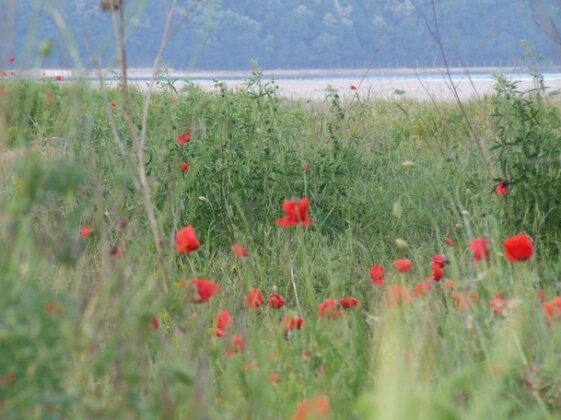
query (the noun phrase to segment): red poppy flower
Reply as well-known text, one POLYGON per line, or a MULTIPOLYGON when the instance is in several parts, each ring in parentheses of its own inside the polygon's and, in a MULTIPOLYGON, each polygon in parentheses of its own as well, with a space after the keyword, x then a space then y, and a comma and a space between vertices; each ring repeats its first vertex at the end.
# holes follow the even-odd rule
POLYGON ((176 138, 177 142, 180 146, 182 146, 190 142, 191 140, 191 135, 189 131, 185 131, 185 132, 178 134, 176 138))
POLYGON ((182 173, 186 173, 188 171, 189 167, 188 163, 186 162, 182 162, 181 165, 181 169, 182 173))
POLYGON ((196 250, 201 246, 197 238, 195 230, 192 226, 189 225, 180 229, 177 233, 175 241, 176 251, 180 254, 184 254, 189 253, 196 250))
POLYGON ((60 81, 62 80, 62 76, 61 75, 57 75, 55 78, 56 81, 60 81))
POLYGON ((54 312, 59 312, 57 308, 53 303, 49 302, 46 302, 44 306, 44 311, 45 315, 50 316, 54 315, 56 313, 54 312))
POLYGON ((542 306, 545 318, 548 323, 561 319, 561 296, 556 296, 549 302, 543 302, 542 306))
POLYGON ((447 237, 444 237, 444 241, 446 244, 446 245, 450 247, 453 246, 453 241, 449 236, 445 236, 447 237))
POLYGON ((276 293, 271 293, 268 298, 269 306, 274 309, 279 309, 283 307, 285 302, 284 298, 280 295, 276 293))
POLYGON ((505 197, 507 196, 509 192, 508 185, 508 181, 504 180, 496 184, 494 189, 497 196, 501 197, 505 197))
POLYGON ((119 245, 116 245, 111 248, 109 253, 112 259, 119 259, 123 257, 124 256, 124 252, 123 247, 119 245))
POLYGON ((449 290, 453 291, 455 288, 455 283, 453 279, 448 279, 441 283, 441 289, 444 290, 449 290))
POLYGON ((229 313, 227 310, 223 310, 219 312, 219 313, 216 320, 215 335, 218 337, 222 337, 230 325, 231 323, 231 318, 229 313))
POLYGON ((152 330, 158 330, 159 328, 159 322, 156 318, 152 318, 150 322, 152 330))
POLYGON ((500 317, 504 317, 507 309, 507 303, 499 293, 495 293, 493 297, 489 302, 489 308, 494 315, 500 317))
POLYGON ((290 316, 286 313, 283 320, 283 325, 284 327, 287 331, 298 330, 302 328, 304 321, 304 319, 300 317, 294 318, 290 316))
POLYGON ((325 318, 330 319, 338 317, 342 315, 342 311, 340 309, 339 302, 335 299, 325 299, 319 306, 317 316, 320 318, 325 318))
POLYGON ((441 268, 443 268, 448 264, 448 260, 445 255, 441 254, 436 254, 438 255, 433 256, 431 261, 433 268, 435 265, 441 268))
POLYGON ((248 307, 253 308, 257 308, 265 303, 263 297, 260 292, 257 288, 253 288, 246 296, 245 301, 245 303, 248 307))
POLYGON ((388 306, 399 306, 405 304, 411 304, 412 300, 411 296, 408 290, 404 286, 393 284, 385 291, 385 301, 388 306))
POLYGON ((11 56, 10 56, 8 60, 10 64, 11 63, 14 63, 16 61, 15 57, 11 56))
POLYGON ((225 354, 228 358, 238 353, 244 352, 243 351, 245 347, 245 341, 243 337, 238 335, 234 335, 233 337, 232 335, 231 345, 226 349, 225 354))
POLYGON ((231 249, 233 255, 238 258, 244 258, 249 256, 249 252, 247 249, 242 246, 238 244, 232 244, 231 249))
POLYGON ((550 302, 545 302, 543 303, 542 304, 542 309, 544 316, 545 320, 549 323, 553 321, 554 309, 550 302))
POLYGON ((349 89, 352 91, 356 91, 358 89, 356 85, 352 84, 349 86, 349 89))
POLYGON ((254 360, 249 360, 251 361, 247 361, 244 365, 244 372, 247 373, 253 370, 259 370, 259 364, 254 360))
POLYGON ((302 169, 304 172, 308 172, 310 168, 310 164, 307 162, 306 162, 302 165, 302 169))
POLYGON ((533 254, 533 247, 532 243, 528 237, 522 233, 511 237, 510 237, 505 240, 502 245, 507 260, 514 262, 525 261, 531 258, 533 254))
POLYGON ((95 231, 95 229, 87 226, 82 226, 79 231, 80 235, 82 238, 86 238, 95 231))
POLYGON ((451 295, 452 302, 455 304, 458 310, 462 314, 464 314, 465 310, 473 307, 473 302, 477 301, 479 297, 474 291, 470 294, 466 291, 461 291, 459 292, 453 292, 451 295))
POLYGON ((431 281, 437 282, 441 280, 443 276, 443 272, 441 267, 439 265, 433 264, 432 267, 431 281))
POLYGON ((346 296, 348 297, 343 297, 340 301, 341 306, 345 309, 346 309, 358 306, 359 304, 359 302, 357 298, 350 296, 346 296))
POLYGON ((243 337, 242 336, 234 335, 232 338, 232 344, 234 347, 235 348, 239 349, 240 351, 244 349, 245 345, 245 341, 243 337))
POLYGON ((404 273, 408 272, 411 268, 412 262, 408 259, 398 259, 393 262, 394 269, 395 268, 399 273, 404 273))
POLYGON ((271 383, 274 384, 278 384, 280 381, 280 377, 278 373, 276 372, 272 372, 269 378, 271 383))
POLYGON ((110 101, 110 106, 114 109, 115 109, 117 105, 116 104, 113 100, 111 103, 110 101))
POLYGON ((13 369, 11 369, 2 377, 0 377, 0 388, 3 388, 11 386, 14 382, 15 376, 13 369))
POLYGON ((385 279, 384 278, 384 272, 383 268, 379 265, 374 265, 373 267, 372 265, 370 272, 370 276, 372 284, 376 286, 380 286, 384 284, 385 279))
POLYGON ((411 294, 415 298, 423 296, 427 294, 431 291, 432 285, 430 281, 426 281, 426 282, 417 283, 414 288, 411 294))
POLYGON ((292 416, 292 420, 314 420, 327 419, 329 416, 329 399, 324 396, 316 396, 298 404, 296 410, 292 416))
POLYGON ((473 263, 483 260, 488 260, 490 257, 490 253, 488 247, 488 241, 484 238, 480 237, 472 240, 469 243, 469 248, 471 252, 472 258, 471 257, 473 263))
POLYGON ((310 225, 311 221, 307 213, 309 205, 309 200, 306 198, 302 198, 299 200, 283 200, 282 206, 284 217, 276 220, 277 226, 284 227, 290 227, 298 225, 306 227, 310 225))
POLYGON ((190 300, 194 303, 203 303, 209 301, 220 289, 219 285, 209 280, 197 278, 190 281, 185 280, 180 282, 180 287, 185 288, 191 288, 194 293, 190 300))

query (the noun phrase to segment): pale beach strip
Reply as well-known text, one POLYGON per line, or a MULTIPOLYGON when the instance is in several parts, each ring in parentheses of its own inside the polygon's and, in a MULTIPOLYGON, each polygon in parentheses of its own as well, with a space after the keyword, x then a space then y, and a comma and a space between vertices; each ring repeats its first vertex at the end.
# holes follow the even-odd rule
MULTIPOLYGON (((317 101, 326 98, 326 88, 331 87, 344 97, 358 95, 363 98, 394 100, 400 98, 424 100, 451 101, 455 99, 452 83, 461 100, 465 100, 492 94, 495 82, 494 74, 502 74, 507 80, 517 82, 520 91, 528 91, 536 88, 536 83, 532 76, 519 67, 503 68, 494 67, 466 68, 450 68, 450 77, 444 68, 409 69, 405 68, 377 69, 357 69, 263 70, 263 81, 275 80, 280 98, 317 101)), ((252 76, 251 71, 178 71, 170 68, 157 79, 161 82, 172 81, 175 88, 179 90, 187 83, 192 83, 207 91, 213 91, 218 81, 233 89, 245 89, 246 80, 252 76)), ((64 69, 27 70, 21 73, 23 77, 41 80, 50 80, 61 74, 63 81, 83 80, 95 83, 100 80, 100 71, 80 71, 64 69)), ((561 89, 561 68, 548 68, 543 74, 543 85, 546 94, 557 94, 561 89)), ((151 69, 131 68, 128 74, 131 83, 141 89, 146 89, 151 76, 151 69)), ((118 81, 118 74, 116 70, 104 69, 102 73, 104 81, 110 86, 114 86, 118 81)))

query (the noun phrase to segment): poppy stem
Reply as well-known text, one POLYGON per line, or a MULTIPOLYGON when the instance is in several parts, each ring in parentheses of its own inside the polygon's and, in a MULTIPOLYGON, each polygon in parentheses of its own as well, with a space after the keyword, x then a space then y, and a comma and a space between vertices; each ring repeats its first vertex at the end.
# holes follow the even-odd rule
POLYGON ((308 187, 307 176, 306 171, 304 171, 304 197, 308 197, 308 187))
POLYGON ((295 260, 291 259, 290 266, 290 270, 291 280, 295 297, 298 310, 299 316, 302 316, 302 311, 301 307, 297 290, 296 283, 294 265, 294 261, 295 260))

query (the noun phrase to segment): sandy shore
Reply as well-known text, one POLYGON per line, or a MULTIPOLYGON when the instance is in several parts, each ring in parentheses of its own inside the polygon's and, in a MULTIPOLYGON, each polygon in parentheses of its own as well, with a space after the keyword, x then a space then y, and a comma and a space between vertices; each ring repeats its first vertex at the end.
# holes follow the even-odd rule
MULTIPOLYGON (((330 86, 338 91, 340 95, 345 96, 357 95, 371 99, 388 99, 405 98, 417 100, 425 100, 448 101, 454 100, 454 95, 450 82, 443 78, 438 80, 420 78, 419 80, 399 79, 364 80, 361 84, 359 80, 349 78, 338 78, 334 79, 312 79, 292 80, 280 79, 276 80, 279 95, 284 98, 295 99, 323 100, 326 96, 326 89, 330 86), (352 90, 350 86, 356 86, 357 90, 352 90)), ((494 84, 493 80, 466 79, 453 82, 459 97, 463 100, 486 95, 492 93, 494 84)), ((545 79, 546 92, 561 91, 561 78, 549 79, 545 79)), ((511 78, 519 81, 519 89, 523 91, 529 90, 535 87, 532 80, 523 80, 511 78)), ((213 81, 198 80, 196 84, 207 90, 212 90, 214 85, 213 81)), ((231 88, 243 88, 243 82, 231 80, 224 81, 231 88)))
MULTIPOLYGON (((325 91, 330 86, 338 91, 341 96, 358 95, 372 99, 388 99, 405 98, 419 100, 436 100, 447 101, 454 100, 452 82, 461 99, 467 99, 488 94, 493 91, 494 74, 503 74, 508 80, 519 81, 519 90, 528 90, 535 87, 532 78, 520 68, 471 68, 467 74, 465 69, 451 69, 452 84, 443 68, 429 69, 351 69, 329 70, 316 69, 306 70, 268 70, 263 72, 265 81, 274 78, 279 94, 282 98, 309 100, 323 100, 326 95, 325 91)), ((251 76, 250 71, 169 71, 167 77, 171 80, 176 80, 173 85, 179 89, 188 81, 192 82, 206 90, 214 90, 215 79, 234 89, 243 89, 247 78, 251 76)), ((93 82, 100 78, 97 72, 77 72, 66 70, 42 70, 29 72, 28 76, 42 79, 62 75, 63 80, 86 80, 93 82)), ((561 69, 552 68, 544 72, 544 84, 548 93, 561 90, 561 69)), ((141 88, 146 88, 150 75, 150 69, 131 69, 129 75, 131 82, 141 88)), ((103 77, 111 84, 115 83, 115 72, 106 70, 103 77)))

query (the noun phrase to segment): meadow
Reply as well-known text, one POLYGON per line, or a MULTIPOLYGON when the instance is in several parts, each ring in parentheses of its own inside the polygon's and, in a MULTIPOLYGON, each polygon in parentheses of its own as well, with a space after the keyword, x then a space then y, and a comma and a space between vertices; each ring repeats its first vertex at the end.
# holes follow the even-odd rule
POLYGON ((4 77, 0 89, 0 418, 355 419, 404 419, 561 418, 561 315, 558 205, 560 116, 557 99, 516 92, 515 86, 498 79, 496 94, 458 105, 444 102, 383 101, 361 96, 361 91, 327 91, 324 101, 289 101, 278 98, 276 86, 256 72, 241 90, 233 91, 218 82, 210 94, 187 83, 179 92, 162 79, 147 112, 144 148, 139 163, 134 136, 141 136, 145 92, 132 89, 127 99, 120 90, 54 80, 40 82, 4 77))

